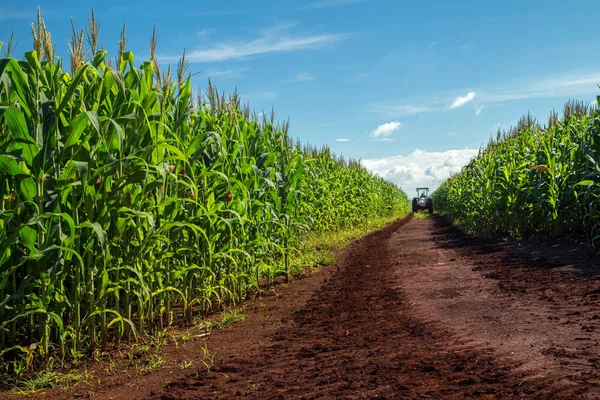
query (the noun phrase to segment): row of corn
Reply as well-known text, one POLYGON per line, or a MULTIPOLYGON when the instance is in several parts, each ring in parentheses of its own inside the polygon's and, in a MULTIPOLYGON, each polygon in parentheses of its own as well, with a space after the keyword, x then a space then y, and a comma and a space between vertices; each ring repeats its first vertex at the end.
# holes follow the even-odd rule
POLYGON ((586 232, 594 245, 600 237, 598 225, 600 221, 600 165, 600 113, 597 107, 578 102, 570 102, 565 105, 562 118, 553 112, 550 116, 546 126, 541 126, 529 116, 522 118, 516 127, 506 132, 499 132, 496 140, 492 141, 458 174, 449 178, 434 194, 437 208, 448 216, 457 225, 469 233, 486 236, 497 235, 508 235, 513 237, 536 236, 556 237, 571 231, 586 232))
POLYGON ((0 58, 0 358, 22 353, 42 361, 54 355, 73 359, 113 342, 167 326, 177 320, 186 322, 220 304, 240 301, 274 275, 289 275, 293 262, 289 255, 301 247, 308 231, 329 231, 360 224, 372 217, 408 213, 408 197, 397 187, 370 174, 359 163, 338 158, 326 148, 318 149, 294 143, 288 135, 287 124, 277 125, 272 118, 252 116, 235 95, 226 98, 211 87, 194 101, 185 58, 180 61, 176 74, 162 71, 154 55, 155 35, 151 44, 151 59, 138 65, 122 40, 118 58, 112 60, 97 45, 97 22, 90 21, 87 55, 83 50, 84 31, 74 33, 71 43, 71 73, 65 71, 60 59, 54 56, 50 37, 40 17, 34 32, 34 50, 25 54, 23 62, 11 57, 0 58))

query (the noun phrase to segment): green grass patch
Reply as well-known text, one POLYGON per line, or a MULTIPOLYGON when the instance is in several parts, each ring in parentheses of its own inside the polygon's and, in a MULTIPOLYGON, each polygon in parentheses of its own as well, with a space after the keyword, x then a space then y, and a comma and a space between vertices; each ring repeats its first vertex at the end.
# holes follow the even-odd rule
POLYGON ((431 214, 426 210, 421 210, 413 213, 413 218, 416 219, 424 219, 428 218, 433 214, 431 214))
POLYGON ((48 389, 56 387, 64 387, 68 388, 76 385, 82 381, 87 381, 87 373, 83 374, 70 372, 66 373, 58 371, 40 371, 42 372, 31 374, 31 376, 24 377, 16 381, 15 386, 19 388, 13 393, 19 395, 27 395, 35 393, 45 389, 48 389))
POLYGON ((226 311, 221 314, 221 320, 218 325, 222 328, 224 327, 228 327, 237 323, 245 320, 246 317, 243 309, 237 309, 233 310, 226 311))
POLYGON ((292 269, 296 275, 301 273, 307 269, 331 265, 335 263, 336 259, 336 252, 344 248, 353 240, 358 239, 389 224, 398 219, 407 216, 403 213, 397 213, 391 215, 373 218, 366 222, 358 225, 344 228, 338 230, 311 234, 304 240, 304 247, 300 250, 293 253, 291 260, 292 269))
POLYGON ((222 312, 220 315, 220 321, 202 321, 198 326, 204 329, 209 332, 213 329, 227 328, 237 323, 245 320, 246 316, 243 308, 239 309, 234 309, 222 312))

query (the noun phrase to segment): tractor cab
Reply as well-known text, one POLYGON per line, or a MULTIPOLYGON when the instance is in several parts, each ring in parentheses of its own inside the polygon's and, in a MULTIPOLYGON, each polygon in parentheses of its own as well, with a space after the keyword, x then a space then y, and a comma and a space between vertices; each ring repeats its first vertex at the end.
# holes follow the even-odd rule
POLYGON ((417 197, 420 198, 427 198, 428 196, 429 188, 417 188, 417 197))
POLYGON ((417 197, 414 198, 412 202, 412 212, 414 213, 420 210, 427 210, 431 215, 433 212, 433 200, 429 196, 429 188, 417 188, 417 197))

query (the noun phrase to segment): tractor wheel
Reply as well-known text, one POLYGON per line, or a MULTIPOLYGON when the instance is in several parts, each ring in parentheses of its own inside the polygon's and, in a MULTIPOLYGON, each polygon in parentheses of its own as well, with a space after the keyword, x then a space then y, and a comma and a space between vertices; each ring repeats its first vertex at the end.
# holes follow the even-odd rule
POLYGON ((428 199, 427 206, 429 213, 429 214, 433 214, 434 210, 434 203, 433 199, 428 199))
POLYGON ((417 200, 415 197, 412 201, 412 212, 415 213, 418 211, 418 205, 417 200))

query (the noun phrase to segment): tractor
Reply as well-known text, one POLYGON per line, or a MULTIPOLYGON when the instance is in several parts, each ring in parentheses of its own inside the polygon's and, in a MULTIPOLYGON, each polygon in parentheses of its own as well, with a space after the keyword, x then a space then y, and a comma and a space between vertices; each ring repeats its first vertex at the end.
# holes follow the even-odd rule
POLYGON ((427 209, 429 212, 429 214, 433 214, 434 208, 433 199, 429 197, 429 188, 417 188, 417 197, 413 198, 412 205, 412 212, 414 213, 418 211, 427 209))

